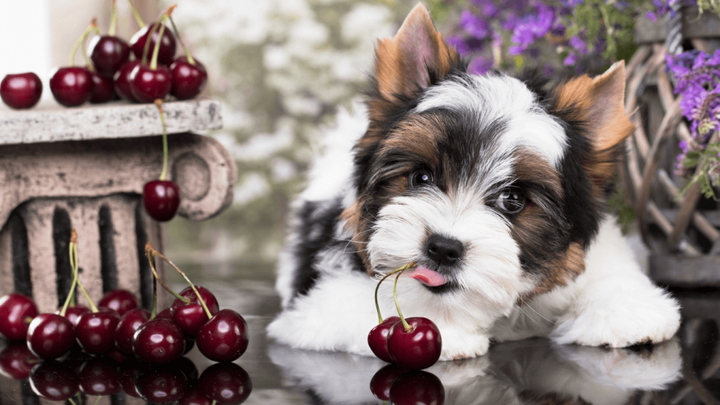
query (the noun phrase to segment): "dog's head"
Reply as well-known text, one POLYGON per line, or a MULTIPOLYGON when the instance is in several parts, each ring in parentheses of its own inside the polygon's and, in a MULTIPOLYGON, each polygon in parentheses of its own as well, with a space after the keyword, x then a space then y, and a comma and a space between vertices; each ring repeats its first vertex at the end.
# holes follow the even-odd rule
POLYGON ((361 256, 370 274, 384 274, 413 260, 421 266, 413 274, 432 295, 450 299, 460 294, 481 301, 505 305, 566 284, 584 270, 584 252, 598 229, 602 214, 603 189, 614 176, 614 164, 632 127, 624 112, 625 71, 623 63, 616 63, 605 74, 594 78, 582 76, 559 84, 545 93, 530 83, 499 74, 480 76, 467 74, 465 64, 435 29, 426 8, 419 4, 409 15, 395 37, 378 41, 372 91, 368 103, 370 122, 367 132, 355 147, 355 172, 356 200, 343 214, 361 256))

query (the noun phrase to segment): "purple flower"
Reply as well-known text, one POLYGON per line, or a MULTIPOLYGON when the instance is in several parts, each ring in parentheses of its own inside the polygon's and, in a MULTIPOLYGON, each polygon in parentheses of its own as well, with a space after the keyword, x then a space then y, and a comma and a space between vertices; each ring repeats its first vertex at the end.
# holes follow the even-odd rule
POLYGON ((576 61, 576 55, 574 52, 570 52, 566 58, 564 59, 563 64, 566 66, 570 66, 575 65, 576 61))
POLYGON ((678 145, 680 149, 681 149, 683 154, 685 154, 688 152, 689 148, 689 146, 686 140, 685 141, 684 139, 680 141, 678 145))
POLYGON ((479 7, 482 15, 488 20, 496 18, 500 11, 500 10, 497 6, 493 0, 472 0, 472 3, 479 7))
POLYGON ((494 64, 493 60, 491 58, 489 59, 479 56, 472 60, 469 65, 468 68, 469 73, 474 74, 484 74, 491 70, 494 64))
POLYGON ((467 10, 463 10, 459 23, 461 28, 466 32, 472 36, 478 38, 486 38, 489 33, 488 24, 481 18, 476 16, 467 10))
POLYGON ((648 11, 645 16, 650 20, 655 23, 656 21, 657 23, 657 16, 655 12, 649 11, 648 11))
POLYGON ((539 4, 538 9, 537 16, 529 14, 519 20, 513 31, 511 41, 521 47, 523 51, 529 46, 533 44, 536 40, 544 36, 550 29, 553 23, 554 17, 554 11, 543 4, 539 4))
POLYGON ((572 46, 579 54, 584 55, 588 53, 588 49, 586 43, 577 36, 573 36, 569 41, 570 46, 572 46))
POLYGON ((446 42, 450 45, 456 48, 460 55, 465 55, 470 52, 470 48, 462 37, 458 35, 451 35, 446 38, 446 42))

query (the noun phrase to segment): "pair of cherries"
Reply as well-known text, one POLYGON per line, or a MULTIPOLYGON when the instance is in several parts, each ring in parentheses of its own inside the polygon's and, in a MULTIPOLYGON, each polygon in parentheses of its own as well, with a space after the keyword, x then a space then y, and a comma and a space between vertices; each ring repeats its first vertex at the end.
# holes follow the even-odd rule
POLYGON ((414 263, 410 263, 388 274, 379 282, 375 292, 375 301, 379 319, 379 324, 370 330, 368 337, 368 343, 373 353, 381 360, 411 369, 423 369, 431 366, 436 363, 440 356, 442 348, 442 339, 437 325, 429 319, 422 317, 413 317, 405 319, 400 311, 396 292, 398 280, 403 271, 415 266, 414 263), (377 297, 380 283, 393 274, 397 274, 393 294, 399 317, 392 316, 383 320, 380 313, 377 297))

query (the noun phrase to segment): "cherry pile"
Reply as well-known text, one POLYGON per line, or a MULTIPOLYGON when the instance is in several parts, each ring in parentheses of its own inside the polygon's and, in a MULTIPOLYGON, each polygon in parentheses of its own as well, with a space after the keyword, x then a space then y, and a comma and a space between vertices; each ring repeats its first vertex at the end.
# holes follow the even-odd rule
POLYGON ((425 317, 414 317, 405 319, 400 310, 396 293, 398 280, 403 271, 414 266, 414 263, 410 263, 391 272, 381 279, 375 291, 375 303, 378 315, 379 324, 368 333, 368 343, 373 353, 382 360, 410 369, 423 369, 431 366, 436 363, 440 356, 442 348, 442 339, 438 328, 435 323, 425 317), (383 320, 380 311, 377 296, 380 284, 388 277, 397 273, 393 292, 394 300, 399 317, 392 316, 383 320))
MULTIPOLYGON (((72 48, 69 66, 57 67, 51 74, 49 86, 56 101, 63 106, 72 107, 87 103, 103 103, 120 98, 133 102, 149 103, 172 96, 178 100, 192 99, 203 91, 207 83, 207 71, 203 64, 196 60, 182 41, 171 15, 175 5, 165 10, 155 22, 145 24, 129 0, 134 15, 140 29, 128 42, 115 35, 117 17, 115 0, 113 0, 110 26, 106 35, 101 35, 94 19, 72 48), (74 58, 78 48, 82 48, 87 66, 74 66, 74 58), (177 39, 181 44, 185 55, 175 59, 177 39), (90 40, 87 49, 83 45, 91 33, 96 33, 90 40), (174 33, 165 28, 168 20, 172 25, 174 33)), ((16 109, 25 109, 33 107, 41 97, 43 86, 36 73, 7 74, 0 85, 0 96, 5 104, 16 109)))
POLYGON ((37 357, 21 342, 11 342, 0 353, 0 374, 15 380, 29 380, 32 391, 41 398, 53 401, 64 401, 72 398, 81 392, 87 395, 103 396, 117 394, 123 392, 131 397, 140 398, 151 403, 165 403, 178 401, 182 404, 210 404, 214 402, 220 404, 239 404, 245 401, 251 393, 252 383, 250 376, 243 368, 234 363, 219 363, 209 366, 201 375, 192 361, 184 357, 165 364, 156 364, 150 365, 129 357, 119 360, 106 355, 90 356, 76 348, 59 360, 42 360, 37 357))
POLYGON ((96 307, 78 279, 77 233, 73 229, 69 249, 73 280, 68 296, 63 306, 54 313, 39 313, 33 301, 24 295, 13 293, 0 298, 0 333, 9 341, 26 341, 27 347, 34 356, 47 361, 65 357, 71 350, 78 349, 89 355, 106 355, 118 359, 130 358, 147 363, 162 364, 177 361, 196 344, 203 355, 212 360, 220 362, 232 362, 244 353, 248 345, 247 324, 241 315, 230 309, 220 309, 217 299, 208 289, 192 284, 184 273, 148 243, 146 249, 152 271, 157 281, 176 297, 170 308, 157 315, 157 291, 152 312, 139 308, 133 293, 120 289, 107 292, 96 307), (156 256, 161 258, 181 274, 190 286, 177 295, 160 281, 153 262, 156 256), (91 308, 75 305, 75 291, 77 286, 84 295, 91 308))

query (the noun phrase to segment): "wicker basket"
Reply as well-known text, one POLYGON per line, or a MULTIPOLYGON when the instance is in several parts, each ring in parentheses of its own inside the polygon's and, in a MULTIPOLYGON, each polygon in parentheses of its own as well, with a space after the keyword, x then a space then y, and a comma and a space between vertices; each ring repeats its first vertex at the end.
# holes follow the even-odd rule
MULTIPOLYGON (((681 139, 691 139, 691 133, 680 109, 679 100, 673 93, 672 82, 665 69, 666 37, 665 22, 653 23, 643 17, 636 28, 636 42, 639 48, 628 64, 626 107, 636 128, 634 134, 627 144, 628 152, 621 171, 621 178, 627 195, 636 212, 642 238, 652 252, 649 262, 649 270, 652 277, 662 284, 681 286, 720 286, 720 212, 715 201, 703 198, 698 185, 691 186, 681 199, 676 198, 687 182, 673 174, 676 157, 680 151, 677 145, 681 139)), ((720 46, 720 19, 713 13, 704 13, 699 19, 697 9, 684 8, 680 18, 683 47, 712 52, 720 46)))

